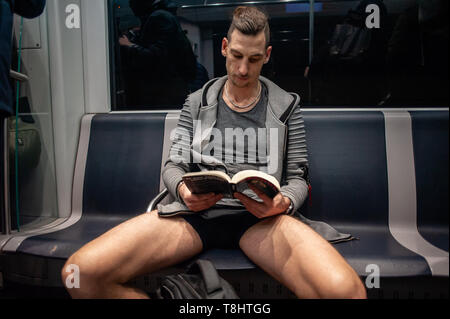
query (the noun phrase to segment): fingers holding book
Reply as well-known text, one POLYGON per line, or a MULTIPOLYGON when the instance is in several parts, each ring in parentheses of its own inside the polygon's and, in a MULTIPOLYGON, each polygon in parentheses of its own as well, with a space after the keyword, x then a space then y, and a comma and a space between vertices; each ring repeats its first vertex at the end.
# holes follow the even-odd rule
POLYGON ((268 205, 272 205, 273 200, 274 199, 270 197, 265 193, 257 186, 259 186, 258 182, 250 182, 249 181, 248 186, 264 203, 268 205))
POLYGON ((249 183, 249 188, 253 190, 263 202, 259 202, 243 194, 238 192, 234 193, 234 197, 240 200, 247 210, 254 215, 260 219, 277 215, 286 212, 290 205, 290 199, 286 197, 279 193, 273 198, 271 198, 257 188, 250 184, 249 183))
POLYGON ((183 183, 179 187, 179 194, 183 200, 186 206, 191 210, 195 212, 198 212, 209 208, 216 204, 219 200, 223 198, 222 194, 209 193, 203 194, 192 194, 188 187, 183 183))

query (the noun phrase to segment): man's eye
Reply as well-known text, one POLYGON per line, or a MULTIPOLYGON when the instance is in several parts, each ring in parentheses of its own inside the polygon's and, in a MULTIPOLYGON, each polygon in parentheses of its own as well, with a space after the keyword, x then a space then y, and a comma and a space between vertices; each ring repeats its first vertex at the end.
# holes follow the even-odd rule
POLYGON ((239 55, 235 55, 233 56, 237 59, 241 59, 243 57, 239 55))

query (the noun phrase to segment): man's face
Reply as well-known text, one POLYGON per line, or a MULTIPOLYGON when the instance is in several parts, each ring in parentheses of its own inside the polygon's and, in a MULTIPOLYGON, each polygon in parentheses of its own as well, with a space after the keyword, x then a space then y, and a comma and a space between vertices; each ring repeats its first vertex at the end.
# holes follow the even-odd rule
POLYGON ((254 85, 258 79, 263 65, 269 61, 272 48, 270 45, 266 50, 266 41, 264 32, 261 32, 255 36, 251 35, 245 35, 236 29, 235 29, 231 35, 231 42, 226 38, 223 39, 222 44, 222 53, 226 58, 226 67, 229 80, 236 86, 240 88, 244 88, 254 85))

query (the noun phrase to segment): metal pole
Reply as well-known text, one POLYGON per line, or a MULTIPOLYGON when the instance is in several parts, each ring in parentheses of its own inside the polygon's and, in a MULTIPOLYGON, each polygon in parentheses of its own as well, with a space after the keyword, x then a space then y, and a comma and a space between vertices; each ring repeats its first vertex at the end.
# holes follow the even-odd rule
POLYGON ((312 62, 314 51, 313 53, 314 39, 314 0, 309 0, 310 4, 309 19, 309 64, 313 63, 312 62))
POLYGON ((205 0, 203 4, 191 5, 181 5, 180 8, 185 9, 199 9, 209 7, 232 7, 242 5, 268 5, 294 3, 301 3, 308 2, 308 0, 289 0, 267 1, 263 1, 259 0, 253 1, 238 1, 234 2, 218 3, 212 3, 208 4, 206 0, 205 0))
MULTIPOLYGON (((314 54, 314 0, 309 0, 310 5, 309 16, 309 60, 308 69, 311 66, 314 54)), ((307 80, 308 84, 308 100, 311 104, 312 98, 312 88, 311 79, 308 74, 307 80)))

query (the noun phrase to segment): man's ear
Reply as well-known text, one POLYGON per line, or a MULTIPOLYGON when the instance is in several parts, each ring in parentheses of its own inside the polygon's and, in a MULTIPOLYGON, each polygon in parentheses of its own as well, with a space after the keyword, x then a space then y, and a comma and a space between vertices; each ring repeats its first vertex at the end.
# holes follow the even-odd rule
POLYGON ((225 36, 222 41, 222 50, 221 48, 222 54, 225 58, 226 56, 226 50, 228 46, 228 40, 225 36))
POLYGON ((267 64, 269 62, 272 50, 272 46, 269 46, 266 50, 266 56, 264 62, 264 64, 267 64))

